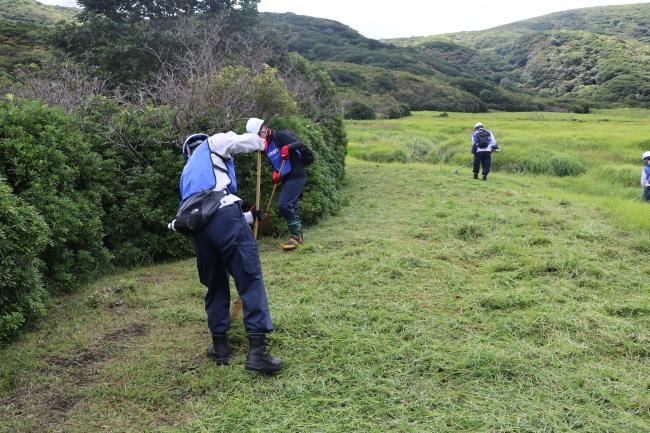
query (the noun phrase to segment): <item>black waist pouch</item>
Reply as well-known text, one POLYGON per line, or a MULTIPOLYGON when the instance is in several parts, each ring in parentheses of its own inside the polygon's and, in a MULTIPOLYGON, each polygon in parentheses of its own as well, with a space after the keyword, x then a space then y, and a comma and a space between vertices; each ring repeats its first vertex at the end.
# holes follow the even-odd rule
POLYGON ((176 217, 172 222, 168 224, 168 228, 186 235, 191 235, 195 233, 205 226, 217 212, 221 205, 221 199, 228 193, 224 191, 219 191, 209 190, 194 195, 187 199, 178 210, 176 217))

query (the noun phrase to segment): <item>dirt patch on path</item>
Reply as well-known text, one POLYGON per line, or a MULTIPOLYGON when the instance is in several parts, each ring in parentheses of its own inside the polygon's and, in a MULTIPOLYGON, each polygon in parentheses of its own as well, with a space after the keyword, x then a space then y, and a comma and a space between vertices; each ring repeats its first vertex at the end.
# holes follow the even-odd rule
POLYGON ((100 372, 102 364, 116 357, 127 347, 124 343, 149 334, 149 326, 145 323, 135 323, 102 336, 95 345, 78 350, 70 356, 65 357, 57 356, 42 358, 46 366, 38 369, 31 379, 22 384, 13 395, 0 401, 0 406, 4 408, 0 413, 0 418, 6 416, 18 426, 23 423, 18 422, 22 417, 30 419, 29 427, 11 430, 37 432, 50 431, 52 427, 61 425, 69 411, 84 399, 83 393, 84 387, 92 383, 100 372), (39 378, 48 375, 48 380, 44 381, 39 378))

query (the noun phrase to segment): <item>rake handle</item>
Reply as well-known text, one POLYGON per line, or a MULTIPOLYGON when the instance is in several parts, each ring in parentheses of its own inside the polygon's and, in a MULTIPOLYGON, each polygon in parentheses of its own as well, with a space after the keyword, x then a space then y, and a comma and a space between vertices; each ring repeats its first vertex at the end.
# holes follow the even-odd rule
MULTIPOLYGON (((262 172, 261 163, 261 151, 258 151, 257 160, 257 168, 256 191, 256 199, 255 203, 256 209, 260 210, 259 209, 261 198, 261 170, 262 172)), ((259 226, 259 222, 256 218, 254 225, 254 229, 253 231, 255 239, 257 239, 258 230, 259 226)))
MULTIPOLYGON (((272 204, 272 203, 278 184, 274 184, 270 198, 267 205, 267 206, 265 210, 267 216, 269 212, 272 204)), ((283 160, 280 167, 280 172, 279 170, 280 176, 281 176, 286 160, 283 160)))

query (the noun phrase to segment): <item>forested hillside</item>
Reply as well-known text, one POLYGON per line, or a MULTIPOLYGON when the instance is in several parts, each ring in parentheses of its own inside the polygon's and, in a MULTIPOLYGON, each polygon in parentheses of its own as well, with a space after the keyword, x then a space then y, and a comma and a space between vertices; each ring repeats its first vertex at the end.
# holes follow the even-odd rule
POLYGON ((49 51, 43 33, 44 28, 62 20, 71 18, 80 10, 71 8, 44 5, 33 0, 0 0, 0 84, 9 81, 9 74, 14 65, 40 61, 49 55, 49 51))
MULTIPOLYGON (((443 58, 457 67, 476 71, 479 75, 500 88, 548 99, 585 102, 600 107, 624 105, 650 107, 650 36, 648 28, 650 21, 650 4, 644 4, 590 8, 560 12, 483 31, 458 33, 445 35, 391 40, 394 44, 407 48, 416 48, 430 56, 443 58)), ((475 88, 479 93, 492 90, 475 88)))
POLYGON ((34 0, 0 0, 0 20, 8 21, 25 24, 25 23, 34 24, 53 24, 64 19, 71 18, 79 12, 79 9, 65 7, 45 5, 34 0))
POLYGON ((364 37, 356 31, 335 21, 292 14, 277 14, 265 13, 262 17, 267 24, 276 28, 283 36, 289 50, 296 51, 310 60, 320 62, 328 71, 336 83, 347 97, 346 103, 350 117, 363 118, 378 114, 388 117, 400 117, 405 111, 429 109, 455 111, 484 111, 490 108, 506 110, 535 110, 541 108, 541 104, 525 94, 517 94, 477 77, 475 72, 453 62, 443 56, 434 55, 419 49, 399 47, 364 37), (482 89, 488 89, 489 93, 474 92, 473 86, 466 83, 478 81, 482 89))
MULTIPOLYGON (((280 35, 275 42, 287 50, 297 52, 326 69, 338 87, 348 116, 354 118, 401 117, 413 110, 434 110, 478 112, 492 109, 509 111, 540 110, 586 112, 591 107, 631 106, 642 107, 650 106, 650 32, 650 4, 580 9, 556 13, 482 31, 382 41, 366 38, 353 29, 335 21, 292 14, 260 13, 262 22, 280 35)), ((33 62, 46 57, 49 51, 43 37, 43 26, 75 14, 76 9, 48 7, 31 0, 0 0, 0 20, 11 20, 2 23, 0 34, 0 67, 7 71, 17 64, 33 62)), ((166 39, 170 32, 127 37, 125 57, 112 64, 100 58, 106 52, 89 50, 88 46, 99 42, 108 43, 123 29, 107 26, 101 32, 70 38, 64 42, 64 49, 72 56, 98 66, 109 65, 120 77, 142 79, 148 65, 157 63, 149 51, 128 49, 137 38, 147 47, 173 49, 175 42, 166 39)))

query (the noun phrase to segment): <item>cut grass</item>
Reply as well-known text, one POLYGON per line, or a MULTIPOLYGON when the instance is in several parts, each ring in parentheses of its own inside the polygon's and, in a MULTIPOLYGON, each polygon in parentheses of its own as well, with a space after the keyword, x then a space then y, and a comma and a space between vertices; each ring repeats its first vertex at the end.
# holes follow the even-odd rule
MULTIPOLYGON (((254 376, 243 369, 247 344, 241 321, 235 323, 231 334, 236 351, 229 367, 218 367, 203 354, 209 342, 202 305, 203 289, 198 282, 194 260, 138 270, 97 282, 82 293, 58 299, 48 319, 0 352, 1 392, 0 431, 250 432, 387 432, 506 432, 646 432, 650 430, 650 333, 647 244, 587 201, 542 193, 518 177, 498 174, 487 183, 472 181, 467 170, 461 175, 450 175, 450 167, 421 164, 377 164, 350 159, 348 166, 347 207, 337 216, 307 231, 307 245, 295 254, 280 253, 277 240, 263 239, 260 248, 276 331, 272 336, 272 353, 283 357, 287 368, 275 377, 254 376)), ((543 180, 531 181, 540 188, 543 180)))

